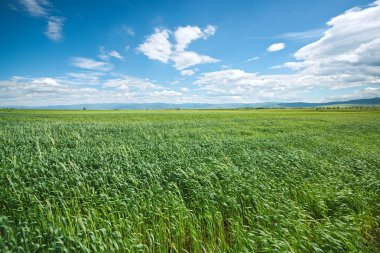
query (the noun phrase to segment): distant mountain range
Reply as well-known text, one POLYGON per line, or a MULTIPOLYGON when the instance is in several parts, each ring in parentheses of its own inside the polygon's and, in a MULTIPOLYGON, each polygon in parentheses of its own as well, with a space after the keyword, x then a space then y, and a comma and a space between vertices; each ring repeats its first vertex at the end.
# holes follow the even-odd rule
POLYGON ((58 105, 44 106, 4 106, 1 108, 30 109, 61 109, 76 110, 85 108, 92 110, 121 110, 128 109, 132 110, 157 109, 227 109, 250 108, 310 108, 314 107, 343 106, 380 106, 380 97, 375 98, 351 100, 345 101, 339 101, 320 103, 294 102, 284 103, 271 102, 261 103, 224 103, 220 104, 198 103, 185 103, 181 104, 161 103, 115 103, 93 104, 58 105))

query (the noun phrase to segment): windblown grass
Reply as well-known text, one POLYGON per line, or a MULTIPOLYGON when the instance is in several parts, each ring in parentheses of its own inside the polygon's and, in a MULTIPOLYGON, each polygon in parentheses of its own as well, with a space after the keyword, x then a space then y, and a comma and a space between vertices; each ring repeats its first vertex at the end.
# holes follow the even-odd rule
POLYGON ((178 111, 33 111, 0 110, 0 252, 379 252, 380 227, 380 111, 346 110, 322 112, 313 110, 229 110, 178 111))

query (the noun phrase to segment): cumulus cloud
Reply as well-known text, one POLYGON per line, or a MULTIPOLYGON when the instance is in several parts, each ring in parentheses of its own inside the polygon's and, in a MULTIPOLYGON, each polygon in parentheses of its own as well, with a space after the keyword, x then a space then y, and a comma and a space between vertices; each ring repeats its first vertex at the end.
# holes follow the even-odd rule
POLYGON ((267 48, 268 53, 269 52, 274 52, 282 50, 285 48, 285 44, 283 43, 276 43, 271 45, 267 48))
POLYGON ((184 27, 178 27, 176 31, 175 30, 174 35, 176 42, 176 43, 175 47, 177 51, 184 51, 192 41, 196 40, 202 37, 204 33, 203 32, 199 27, 195 26, 186 26, 184 27))
POLYGON ((182 70, 192 66, 199 65, 197 64, 214 63, 219 61, 209 56, 203 55, 201 55, 195 52, 189 51, 182 51, 180 52, 175 52, 171 57, 171 58, 174 62, 174 67, 178 70, 182 70))
POLYGON ((169 40, 169 30, 165 29, 156 29, 154 34, 150 35, 143 44, 140 45, 137 49, 140 51, 150 59, 153 60, 157 60, 161 62, 166 63, 169 61, 172 51, 172 45, 169 40))
POLYGON ((313 73, 319 75, 326 75, 339 73, 343 73, 353 75, 363 75, 377 76, 380 71, 380 40, 379 36, 380 32, 380 1, 376 1, 367 8, 353 8, 338 16, 330 20, 327 24, 329 27, 325 32, 322 38, 313 43, 309 44, 297 51, 294 55, 298 61, 285 63, 284 66, 295 70, 301 70, 308 73, 313 73))
POLYGON ((250 83, 257 78, 257 74, 255 73, 248 73, 242 70, 238 69, 228 69, 226 70, 219 71, 204 73, 202 74, 195 83, 196 84, 206 84, 204 85, 213 84, 229 84, 234 83, 238 84, 245 83, 243 84, 250 83))
POLYGON ((113 67, 110 63, 101 61, 97 61, 89 58, 81 57, 73 57, 71 60, 71 65, 77 67, 90 70, 104 71, 108 71, 112 69, 113 67))
POLYGON ((209 25, 203 30, 196 26, 180 26, 173 32, 166 29, 156 29, 154 34, 148 36, 144 43, 139 46, 138 49, 140 51, 150 59, 160 61, 164 63, 174 62, 173 66, 178 70, 182 70, 199 64, 212 63, 217 62, 218 60, 206 55, 201 55, 195 52, 186 50, 190 44, 194 41, 202 38, 205 39, 215 34, 216 28, 217 27, 209 25), (175 43, 170 42, 170 35, 173 35, 175 43))
POLYGON ((201 38, 206 39, 210 36, 214 35, 216 31, 216 27, 214 26, 209 25, 203 30, 196 26, 187 26, 183 27, 181 26, 176 29, 174 33, 174 38, 175 36, 176 43, 175 47, 177 51, 183 51, 188 47, 191 42, 197 40, 201 38))

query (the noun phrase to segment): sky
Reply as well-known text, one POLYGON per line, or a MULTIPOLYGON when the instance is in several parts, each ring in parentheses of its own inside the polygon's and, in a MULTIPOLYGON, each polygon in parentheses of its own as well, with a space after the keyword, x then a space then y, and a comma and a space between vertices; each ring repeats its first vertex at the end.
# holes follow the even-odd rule
POLYGON ((191 0, 109 0, 105 1, 87 0, 70 1, 64 0, 1 0, 0 8, 0 106, 28 106, 109 103, 241 103, 276 102, 320 102, 380 97, 380 1, 352 0, 257 0, 191 0))

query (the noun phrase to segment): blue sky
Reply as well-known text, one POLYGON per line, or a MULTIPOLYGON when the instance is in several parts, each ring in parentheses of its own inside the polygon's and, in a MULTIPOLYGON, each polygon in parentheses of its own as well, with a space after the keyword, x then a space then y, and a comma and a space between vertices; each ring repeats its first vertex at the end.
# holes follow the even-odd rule
POLYGON ((221 0, 177 1, 110 0, 106 1, 84 0, 77 1, 49 0, 5 0, 0 3, 0 56, 0 106, 122 102, 129 103, 162 102, 174 103, 197 102, 218 103, 284 101, 325 101, 375 97, 380 96, 380 1, 346 0, 234 1, 221 0))

